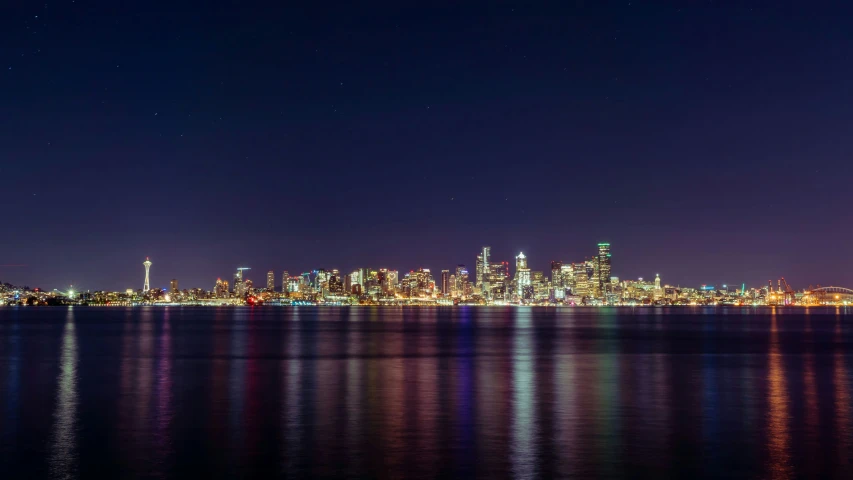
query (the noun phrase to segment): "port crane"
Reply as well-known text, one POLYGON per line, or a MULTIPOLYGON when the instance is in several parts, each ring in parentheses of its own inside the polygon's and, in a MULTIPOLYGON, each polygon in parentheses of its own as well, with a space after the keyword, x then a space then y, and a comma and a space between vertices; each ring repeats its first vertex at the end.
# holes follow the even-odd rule
POLYGON ((772 284, 772 280, 768 280, 768 303, 773 304, 793 305, 795 298, 795 291, 790 286, 784 277, 780 277, 777 281, 777 286, 775 292, 772 284))

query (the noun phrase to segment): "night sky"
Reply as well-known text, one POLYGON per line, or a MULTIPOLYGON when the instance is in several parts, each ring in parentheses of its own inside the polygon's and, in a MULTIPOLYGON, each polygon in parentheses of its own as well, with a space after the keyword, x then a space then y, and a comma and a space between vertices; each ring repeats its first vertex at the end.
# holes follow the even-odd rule
POLYGON ((217 276, 230 281, 236 266, 253 267, 247 276, 262 285, 267 270, 298 272, 318 268, 384 267, 406 271, 423 266, 435 272, 462 263, 473 267, 480 246, 492 245, 493 261, 508 260, 523 250, 534 270, 547 270, 550 260, 577 261, 594 254, 598 241, 612 242, 613 274, 623 279, 660 273, 665 283, 688 285, 733 283, 759 285, 783 275, 798 290, 812 284, 853 286, 851 207, 853 84, 853 2, 644 1, 474 2, 161 2, 66 0, 55 2, 4 2, 0 9, 0 171, 3 217, 0 239, 0 281, 46 288, 107 289, 142 288, 144 257, 152 257, 152 286, 212 287, 217 276))

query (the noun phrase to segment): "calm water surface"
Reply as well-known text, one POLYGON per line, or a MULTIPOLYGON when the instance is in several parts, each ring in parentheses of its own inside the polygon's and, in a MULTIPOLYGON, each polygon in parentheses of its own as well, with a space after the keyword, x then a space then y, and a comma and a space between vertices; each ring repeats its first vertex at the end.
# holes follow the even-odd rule
POLYGON ((3 478, 220 478, 230 477, 468 478, 853 478, 853 312, 845 309, 672 309, 378 308, 27 308, 0 308, 0 469, 3 478))

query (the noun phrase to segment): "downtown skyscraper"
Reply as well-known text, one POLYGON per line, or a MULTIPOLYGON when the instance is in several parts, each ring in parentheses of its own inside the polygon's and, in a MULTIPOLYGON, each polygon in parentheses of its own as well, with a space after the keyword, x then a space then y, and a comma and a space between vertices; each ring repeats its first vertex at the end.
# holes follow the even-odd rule
POLYGON ((491 248, 488 246, 484 246, 479 254, 478 254, 476 262, 475 281, 475 285, 479 292, 484 294, 488 291, 489 263, 490 252, 491 248))
POLYGON ((605 296, 610 287, 611 279, 611 258, 610 243, 598 243, 598 253, 596 259, 597 292, 598 296, 605 296))
POLYGON ((532 297, 531 279, 531 273, 528 264, 527 258, 521 251, 516 258, 516 270, 515 274, 516 294, 520 299, 528 298, 528 299, 532 297))

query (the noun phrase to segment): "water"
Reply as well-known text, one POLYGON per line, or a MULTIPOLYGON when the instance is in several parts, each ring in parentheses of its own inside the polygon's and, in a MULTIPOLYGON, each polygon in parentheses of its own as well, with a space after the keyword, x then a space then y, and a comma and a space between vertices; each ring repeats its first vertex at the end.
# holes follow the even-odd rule
POLYGON ((250 478, 279 476, 341 478, 597 478, 853 478, 853 311, 842 309, 669 309, 375 308, 26 308, 0 308, 0 470, 5 478, 250 478))

